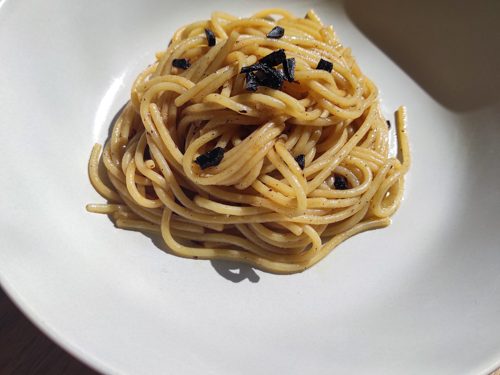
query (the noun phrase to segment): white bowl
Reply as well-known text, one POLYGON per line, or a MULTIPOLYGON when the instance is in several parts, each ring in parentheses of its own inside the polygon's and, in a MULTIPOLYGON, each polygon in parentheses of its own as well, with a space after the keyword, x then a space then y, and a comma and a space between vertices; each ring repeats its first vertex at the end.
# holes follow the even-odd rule
POLYGON ((160 250, 145 234, 115 229, 106 216, 87 214, 84 204, 102 200, 88 183, 86 165, 92 143, 104 140, 111 120, 128 98, 130 85, 137 74, 154 59, 154 52, 165 47, 176 27, 206 17, 215 9, 243 16, 272 5, 262 0, 249 2, 148 0, 141 2, 0 0, 0 148, 2 155, 0 282, 19 307, 50 337, 86 363, 106 373, 143 374, 354 374, 481 374, 493 369, 500 360, 500 155, 498 48, 497 3, 459 7, 447 1, 432 5, 420 2, 362 1, 273 2, 303 15, 308 7, 314 7, 326 23, 333 23, 342 41, 351 47, 361 67, 380 87, 384 113, 388 115, 400 104, 408 106, 409 132, 413 158, 404 201, 390 228, 364 233, 347 241, 317 266, 299 275, 277 276, 232 264, 181 259, 160 250))

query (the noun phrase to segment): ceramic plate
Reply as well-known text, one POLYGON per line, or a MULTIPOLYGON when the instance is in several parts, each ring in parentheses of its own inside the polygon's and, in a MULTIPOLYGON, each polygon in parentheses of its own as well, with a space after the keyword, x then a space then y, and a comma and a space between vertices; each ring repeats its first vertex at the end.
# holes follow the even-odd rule
POLYGON ((363 71, 379 85, 384 113, 389 116, 401 103, 408 107, 409 130, 413 160, 404 201, 391 227, 358 235, 344 243, 317 266, 299 275, 279 276, 230 263, 186 260, 167 254, 141 233, 115 229, 107 217, 85 212, 85 203, 102 201, 88 182, 86 166, 92 143, 105 140, 110 122, 126 101, 133 78, 166 46, 175 28, 207 16, 216 9, 244 16, 271 5, 268 1, 256 0, 249 2, 148 0, 134 2, 106 1, 0 1, 0 73, 1 227, 0 283, 24 312, 50 337, 86 363, 105 373, 154 374, 484 374, 500 363, 500 153, 498 49, 498 2, 462 8, 442 2, 431 6, 420 2, 368 1, 276 1, 272 3, 303 15, 308 7, 314 7, 326 23, 333 24, 341 40, 351 47, 363 71))

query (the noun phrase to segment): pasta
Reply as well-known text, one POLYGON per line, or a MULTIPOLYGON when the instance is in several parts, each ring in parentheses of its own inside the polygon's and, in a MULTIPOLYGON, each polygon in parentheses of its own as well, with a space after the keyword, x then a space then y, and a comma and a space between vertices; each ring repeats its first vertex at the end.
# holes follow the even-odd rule
POLYGON ((355 234, 388 225, 402 198, 405 173, 409 170, 410 156, 405 126, 406 116, 403 106, 396 111, 398 157, 389 156, 388 124, 380 112, 377 88, 360 70, 349 50, 339 42, 331 26, 324 26, 312 9, 303 18, 297 18, 284 9, 267 9, 246 18, 238 18, 224 12, 214 12, 209 20, 192 23, 176 31, 167 49, 157 54, 155 62, 139 74, 131 90, 131 98, 114 124, 108 140, 103 147, 97 143, 92 149, 88 170, 91 184, 109 203, 87 205, 87 211, 111 215, 117 227, 161 234, 168 248, 175 254, 186 258, 237 260, 270 272, 287 274, 301 272, 318 262, 343 241, 355 234), (102 163, 105 173, 98 172, 102 163))

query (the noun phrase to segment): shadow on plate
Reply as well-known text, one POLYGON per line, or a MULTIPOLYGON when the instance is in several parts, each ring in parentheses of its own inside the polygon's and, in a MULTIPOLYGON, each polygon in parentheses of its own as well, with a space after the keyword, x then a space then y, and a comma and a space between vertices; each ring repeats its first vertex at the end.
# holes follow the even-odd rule
MULTIPOLYGON (((496 84, 500 75, 500 55, 498 46, 500 45, 500 2, 495 0, 464 1, 444 0, 440 1, 388 0, 371 1, 367 0, 345 0, 344 5, 348 16, 359 29, 431 96, 443 106, 454 112, 464 112, 476 110, 500 101, 500 92, 496 84)), ((370 62, 360 62, 362 67, 370 62)))
POLYGON ((238 262, 218 260, 210 260, 211 264, 217 273, 226 279, 235 283, 241 282, 246 279, 253 283, 259 282, 260 278, 259 276, 252 267, 246 264, 238 262))

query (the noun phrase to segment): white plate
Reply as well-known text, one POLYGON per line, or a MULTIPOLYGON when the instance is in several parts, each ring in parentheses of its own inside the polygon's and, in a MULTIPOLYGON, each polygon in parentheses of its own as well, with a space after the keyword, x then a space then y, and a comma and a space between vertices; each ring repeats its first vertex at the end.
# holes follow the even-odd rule
MULTIPOLYGON (((0 0, 0 111, 2 163, 0 273, 2 286, 31 319, 62 346, 92 366, 107 373, 142 374, 337 374, 360 373, 383 374, 481 374, 493 369, 500 359, 500 139, 498 95, 498 63, 492 74, 480 47, 487 41, 492 59, 498 55, 493 33, 472 41, 455 29, 456 8, 436 8, 440 13, 409 3, 397 8, 382 0, 376 8, 368 2, 347 2, 347 11, 341 3, 325 1, 275 1, 302 15, 308 6, 314 7, 327 23, 333 23, 342 41, 351 46, 363 70, 379 85, 386 114, 401 104, 407 104, 413 160, 405 199, 391 227, 359 235, 345 242, 316 267, 300 275, 278 276, 242 268, 241 277, 231 274, 226 264, 181 259, 162 252, 143 234, 115 229, 106 216, 90 215, 83 209, 87 202, 102 201, 87 181, 86 163, 93 142, 104 141, 110 121, 128 97, 129 88, 136 74, 154 58, 154 52, 163 48, 176 28, 188 22, 207 17, 212 10, 220 9, 244 16, 270 5, 264 0, 246 2, 149 0, 144 2, 0 0), (428 94, 364 36, 353 22, 362 27, 427 88, 428 94), (414 23, 419 15, 432 23, 414 23), (443 35, 451 36, 449 44, 443 44, 443 35)), ((494 8, 465 24, 472 30, 493 20, 494 8)))

